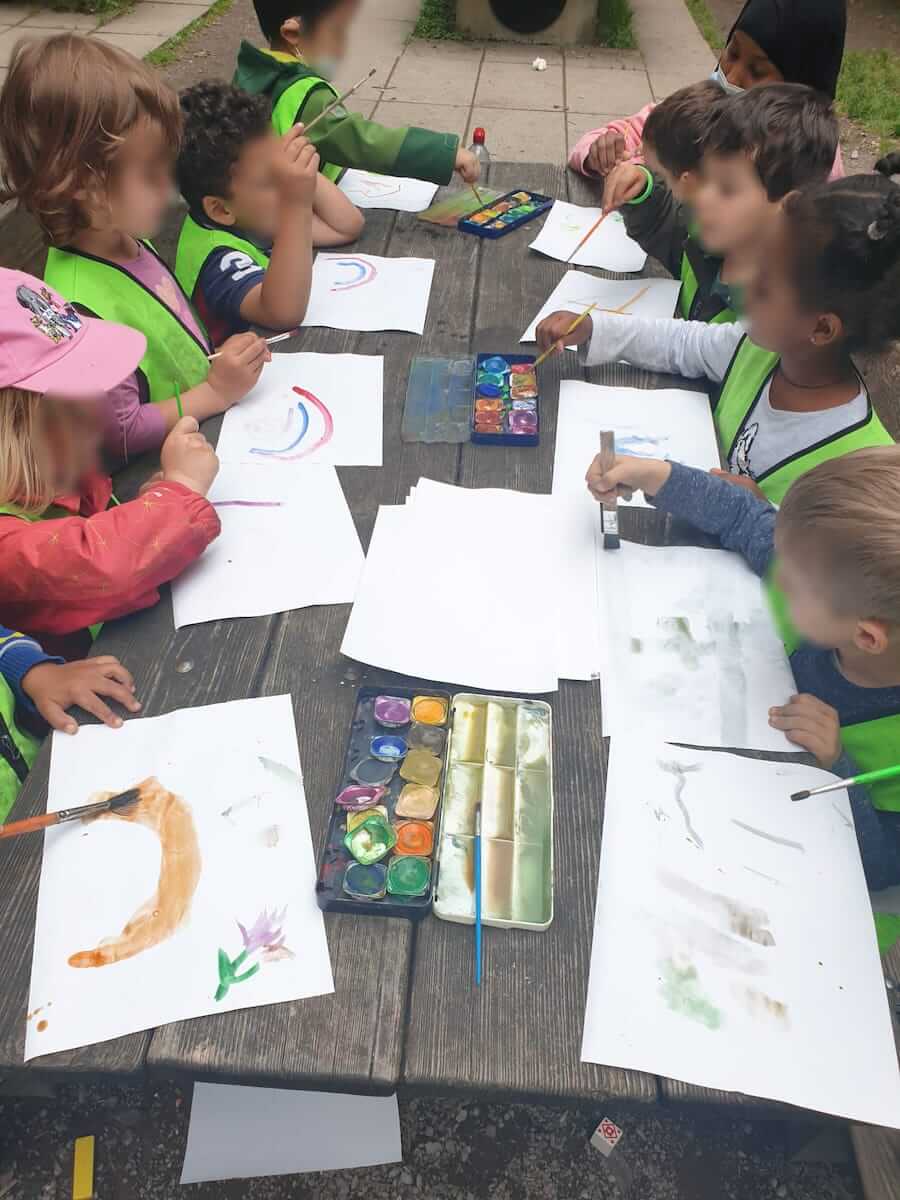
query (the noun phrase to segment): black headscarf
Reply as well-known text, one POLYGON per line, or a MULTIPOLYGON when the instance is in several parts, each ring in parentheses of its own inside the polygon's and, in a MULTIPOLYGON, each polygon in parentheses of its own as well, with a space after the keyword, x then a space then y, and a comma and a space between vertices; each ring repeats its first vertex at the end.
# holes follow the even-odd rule
POLYGON ((808 85, 834 98, 843 55, 847 16, 846 0, 747 0, 729 35, 739 30, 751 37, 762 49, 788 82, 808 85))

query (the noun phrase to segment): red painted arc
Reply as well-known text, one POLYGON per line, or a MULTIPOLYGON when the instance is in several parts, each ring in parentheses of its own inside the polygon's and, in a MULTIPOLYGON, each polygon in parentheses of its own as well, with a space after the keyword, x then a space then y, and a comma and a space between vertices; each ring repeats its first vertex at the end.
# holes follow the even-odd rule
POLYGON ((292 388, 294 393, 304 398, 319 411, 323 419, 324 429, 318 440, 295 455, 285 456, 284 461, 294 461, 309 456, 331 441, 334 431, 334 421, 329 409, 319 398, 309 391, 298 386, 292 388))

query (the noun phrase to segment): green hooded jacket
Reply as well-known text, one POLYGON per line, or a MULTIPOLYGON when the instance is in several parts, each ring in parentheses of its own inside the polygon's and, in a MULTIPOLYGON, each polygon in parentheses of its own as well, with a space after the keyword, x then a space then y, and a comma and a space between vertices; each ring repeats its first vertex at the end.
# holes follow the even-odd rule
MULTIPOLYGON (((459 144, 458 135, 437 133, 414 127, 391 129, 340 106, 317 123, 310 136, 325 167, 354 168, 391 175, 416 178, 445 185, 452 176, 459 144)), ((308 124, 334 101, 334 88, 301 60, 276 51, 261 50, 244 40, 240 48, 233 83, 247 92, 267 95, 273 104, 273 123, 278 133, 285 132, 284 104, 290 105, 290 91, 294 89, 299 100, 290 122, 308 124)))

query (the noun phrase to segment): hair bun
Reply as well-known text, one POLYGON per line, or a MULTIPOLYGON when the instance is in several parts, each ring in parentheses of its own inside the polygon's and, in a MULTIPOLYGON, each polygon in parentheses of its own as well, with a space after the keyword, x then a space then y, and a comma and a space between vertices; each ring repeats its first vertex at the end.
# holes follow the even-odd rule
POLYGON ((875 219, 868 226, 866 232, 870 241, 881 242, 888 239, 891 246, 900 239, 900 186, 890 185, 875 219))
POLYGON ((881 158, 875 165, 875 171, 889 178, 894 175, 900 174, 900 152, 892 152, 881 158))

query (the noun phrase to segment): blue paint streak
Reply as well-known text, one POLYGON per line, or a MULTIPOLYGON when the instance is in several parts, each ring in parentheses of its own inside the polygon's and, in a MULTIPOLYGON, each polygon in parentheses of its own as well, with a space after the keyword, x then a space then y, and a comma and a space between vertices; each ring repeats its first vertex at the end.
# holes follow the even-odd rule
POLYGON ((298 436, 290 445, 283 449, 251 448, 250 453, 264 455, 283 454, 288 452, 298 446, 305 436, 309 427, 309 416, 306 407, 302 401, 297 403, 297 408, 300 415, 301 427, 298 436))

